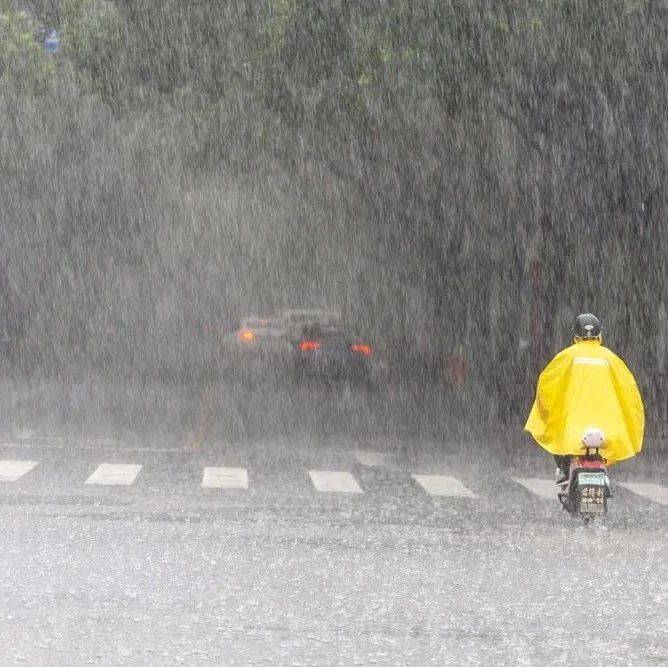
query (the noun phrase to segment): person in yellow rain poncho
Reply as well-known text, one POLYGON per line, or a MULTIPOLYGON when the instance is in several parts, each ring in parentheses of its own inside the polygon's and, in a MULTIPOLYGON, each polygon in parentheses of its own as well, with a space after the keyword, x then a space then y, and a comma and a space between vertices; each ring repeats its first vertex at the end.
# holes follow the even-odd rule
POLYGON ((573 330, 574 344, 558 353, 542 372, 538 381, 535 400, 525 428, 542 448, 553 454, 557 463, 557 483, 567 478, 571 456, 585 454, 582 437, 589 428, 602 429, 605 441, 599 454, 610 464, 633 457, 642 449, 644 426, 644 407, 635 379, 623 361, 610 350, 602 345, 601 324, 593 314, 582 314, 577 317, 573 330))

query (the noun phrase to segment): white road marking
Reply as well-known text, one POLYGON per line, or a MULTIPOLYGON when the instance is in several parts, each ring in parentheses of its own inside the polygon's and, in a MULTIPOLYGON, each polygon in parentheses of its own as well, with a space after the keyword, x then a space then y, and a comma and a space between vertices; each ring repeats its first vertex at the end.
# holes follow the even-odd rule
POLYGON ((668 488, 662 486, 657 484, 649 483, 618 482, 619 484, 636 494, 646 498, 654 502, 664 505, 668 505, 668 488))
POLYGON ((18 480, 28 472, 38 465, 38 462, 13 460, 4 460, 0 462, 0 482, 13 482, 18 480))
POLYGON ((477 496, 456 479, 450 476, 440 475, 413 474, 412 477, 428 493, 433 496, 461 497, 470 498, 477 498, 477 496))
POLYGON ((514 480, 532 493, 542 498, 551 500, 557 498, 557 486, 553 480, 549 480, 533 478, 517 478, 514 480))
POLYGON ((391 464, 392 455, 380 452, 368 450, 356 450, 354 453, 355 457, 360 464, 366 467, 383 467, 390 466, 391 464))
POLYGON ((138 464, 116 464, 104 463, 99 465, 90 477, 86 480, 85 484, 110 485, 131 485, 135 480, 142 466, 138 464))
POLYGON ((65 443, 94 443, 102 445, 123 445, 123 442, 113 438, 100 437, 100 438, 93 437, 89 438, 76 436, 63 436, 38 434, 30 429, 25 429, 16 433, 14 437, 21 440, 49 441, 65 443))
POLYGON ((313 484, 317 491, 328 493, 350 493, 361 494, 363 491, 354 478, 349 472, 311 470, 309 473, 313 484))
POLYGON ((248 489, 248 476, 245 468, 211 467, 205 467, 201 484, 202 487, 209 488, 248 489))
POLYGON ((73 443, 77 450, 88 451, 103 451, 107 452, 111 451, 126 452, 179 453, 187 452, 186 448, 166 447, 140 447, 99 445, 90 446, 80 445, 75 441, 71 441, 66 444, 58 445, 45 445, 38 443, 31 443, 25 442, 19 443, 0 443, 0 448, 38 448, 41 450, 55 450, 72 449, 73 443))

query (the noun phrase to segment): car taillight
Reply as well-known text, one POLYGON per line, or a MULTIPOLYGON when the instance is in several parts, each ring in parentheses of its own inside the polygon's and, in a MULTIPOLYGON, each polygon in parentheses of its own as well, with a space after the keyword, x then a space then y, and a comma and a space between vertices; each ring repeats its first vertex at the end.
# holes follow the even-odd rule
POLYGON ((319 342, 311 340, 304 340, 299 343, 299 349, 304 352, 313 351, 318 349, 322 346, 319 342))
POLYGON ((351 350, 364 356, 368 357, 372 356, 373 352, 371 346, 364 344, 355 344, 351 346, 351 350))
POLYGON ((256 336, 254 332, 250 330, 241 330, 238 334, 239 340, 243 342, 251 342, 255 340, 256 336))

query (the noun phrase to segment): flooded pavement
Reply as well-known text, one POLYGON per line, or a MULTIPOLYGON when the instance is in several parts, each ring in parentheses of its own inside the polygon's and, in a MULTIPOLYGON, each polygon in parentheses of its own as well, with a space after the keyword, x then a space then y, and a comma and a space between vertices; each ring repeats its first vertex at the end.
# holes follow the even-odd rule
MULTIPOLYGON (((0 552, 0 624, 7 648, 5 664, 518 664, 573 664, 585 654, 590 664, 660 664, 668 658, 668 507, 617 484, 607 520, 587 529, 561 511, 555 498, 544 498, 521 483, 530 474, 547 482, 553 470, 549 460, 537 459, 528 469, 508 468, 486 443, 485 464, 443 442, 439 453, 406 441, 371 450, 368 442, 339 440, 300 442, 275 441, 222 443, 200 452, 92 440, 78 443, 26 437, 3 445, 2 456, 6 478, 0 485, 0 512, 7 537, 0 552), (36 463, 29 469, 8 465, 9 460, 36 463)), ((640 472, 618 468, 618 481, 648 481, 640 472)))

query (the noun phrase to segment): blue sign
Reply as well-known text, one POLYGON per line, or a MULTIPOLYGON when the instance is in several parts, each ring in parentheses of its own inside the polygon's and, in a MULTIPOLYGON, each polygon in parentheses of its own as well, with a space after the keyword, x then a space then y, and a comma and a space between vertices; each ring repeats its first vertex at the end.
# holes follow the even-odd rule
POLYGON ((47 35, 44 42, 44 46, 47 53, 53 55, 57 54, 60 50, 61 45, 61 41, 59 33, 55 30, 51 30, 47 35))

